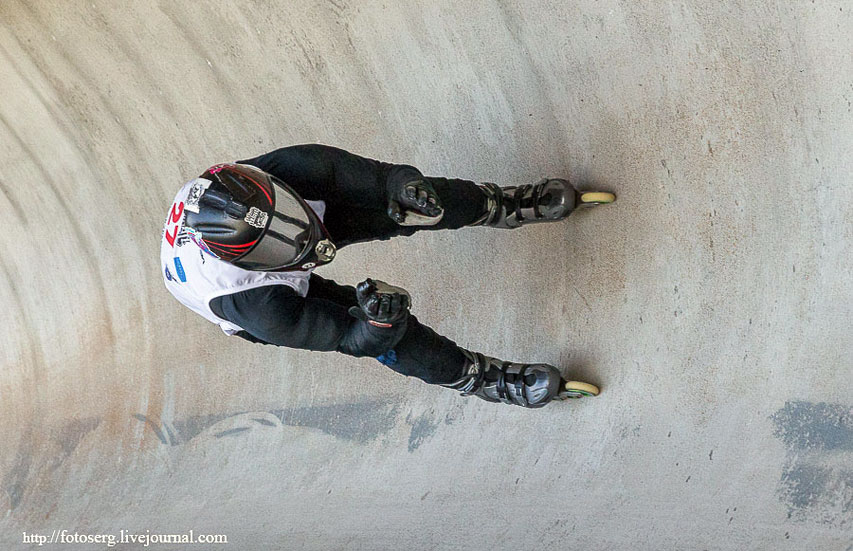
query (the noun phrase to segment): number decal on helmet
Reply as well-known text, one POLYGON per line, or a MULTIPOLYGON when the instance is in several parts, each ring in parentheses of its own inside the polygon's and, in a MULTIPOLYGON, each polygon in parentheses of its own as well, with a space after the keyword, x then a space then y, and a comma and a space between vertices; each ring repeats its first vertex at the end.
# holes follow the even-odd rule
POLYGON ((171 214, 171 219, 172 223, 176 223, 180 221, 184 208, 184 204, 182 201, 181 203, 172 205, 171 214))

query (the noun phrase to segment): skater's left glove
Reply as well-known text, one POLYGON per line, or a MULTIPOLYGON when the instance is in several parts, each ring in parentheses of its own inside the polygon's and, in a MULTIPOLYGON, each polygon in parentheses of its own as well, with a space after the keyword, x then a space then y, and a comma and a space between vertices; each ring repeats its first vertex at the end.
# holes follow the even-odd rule
POLYGON ((392 194, 387 211, 390 218, 400 225, 405 226, 427 226, 436 224, 443 218, 444 210, 432 185, 424 180, 415 180, 402 185, 398 192, 392 194))
POLYGON ((357 298, 359 306, 349 308, 349 314, 370 324, 377 327, 389 328, 406 320, 409 314, 411 299, 409 293, 403 289, 378 280, 373 280, 368 278, 356 287, 357 298))

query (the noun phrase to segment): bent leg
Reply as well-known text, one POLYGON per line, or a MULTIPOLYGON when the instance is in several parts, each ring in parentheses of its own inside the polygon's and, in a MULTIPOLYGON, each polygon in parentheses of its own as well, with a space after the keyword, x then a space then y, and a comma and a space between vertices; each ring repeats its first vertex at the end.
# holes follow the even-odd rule
POLYGON ((393 349, 377 359, 393 370, 403 375, 415 377, 429 384, 450 384, 459 380, 466 365, 466 358, 462 351, 453 341, 437 333, 429 327, 419 322, 412 314, 409 318, 407 332, 393 349))
MULTIPOLYGON (((404 375, 418 378, 429 384, 447 384, 457 381, 462 375, 466 359, 461 349, 451 340, 438 334, 429 327, 419 322, 414 315, 410 315, 406 332, 394 348, 377 358, 393 370, 404 375)), ((348 308, 358 304, 354 287, 341 285, 312 273, 308 291, 308 297, 326 299, 342 305, 348 308)))
POLYGON ((387 215, 387 201, 382 201, 373 208, 352 208, 345 202, 334 200, 328 201, 324 223, 332 236, 332 240, 340 247, 350 244, 374 240, 387 240, 393 237, 410 235, 423 230, 432 231, 450 229, 458 229, 472 224, 482 217, 486 209, 486 198, 481 189, 473 182, 467 180, 432 177, 423 178, 432 184, 444 209, 444 217, 434 226, 400 226, 387 215))
MULTIPOLYGON (((400 374, 415 377, 429 384, 438 384, 460 391, 465 395, 473 395, 490 402, 502 402, 532 408, 542 407, 558 396, 564 386, 561 374, 555 367, 547 364, 509 362, 460 348, 452 341, 419 322, 415 316, 410 315, 405 333, 392 348, 381 353, 376 359, 400 374)), ((312 274, 308 295, 332 301, 347 307, 355 305, 357 301, 355 287, 340 285, 312 274)))

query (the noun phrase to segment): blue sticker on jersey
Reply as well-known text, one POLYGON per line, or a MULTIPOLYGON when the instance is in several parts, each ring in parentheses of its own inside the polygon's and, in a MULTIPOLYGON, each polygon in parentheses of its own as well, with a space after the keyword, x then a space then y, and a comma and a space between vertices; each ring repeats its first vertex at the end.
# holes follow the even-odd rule
POLYGON ((392 367, 398 364, 398 359, 395 350, 391 349, 384 354, 376 358, 379 362, 387 366, 392 367))
POLYGON ((171 273, 168 267, 169 266, 165 266, 165 276, 168 281, 174 281, 174 278, 171 273))
POLYGON ((185 272, 180 259, 181 258, 175 257, 174 260, 176 271, 178 277, 181 282, 185 282, 187 281, 185 272))

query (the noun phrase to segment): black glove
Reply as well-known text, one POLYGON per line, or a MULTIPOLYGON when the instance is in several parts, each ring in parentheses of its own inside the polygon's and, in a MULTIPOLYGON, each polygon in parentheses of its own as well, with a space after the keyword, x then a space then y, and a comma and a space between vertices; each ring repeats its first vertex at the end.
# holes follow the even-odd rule
POLYGON ((425 225, 436 225, 444 215, 444 210, 432 185, 424 180, 414 180, 400 186, 398 193, 393 193, 389 202, 388 213, 389 217, 397 223, 404 226, 425 225))
POLYGON ((379 327, 391 327, 404 321, 408 318, 411 301, 410 295, 403 289, 380 281, 369 278, 357 285, 356 290, 359 307, 352 306, 349 310, 349 314, 359 319, 368 321, 371 325, 379 327))

